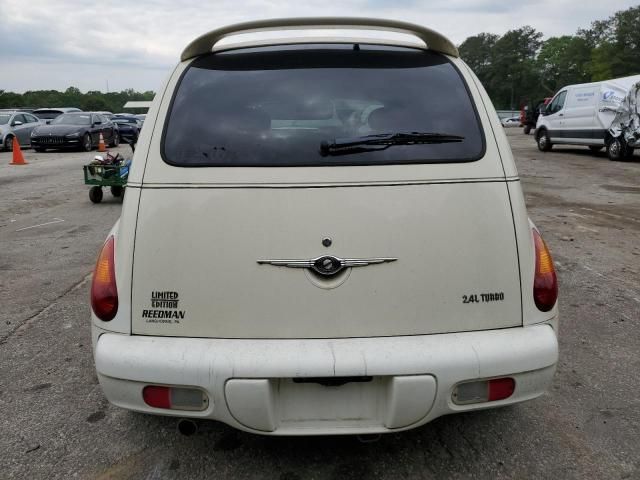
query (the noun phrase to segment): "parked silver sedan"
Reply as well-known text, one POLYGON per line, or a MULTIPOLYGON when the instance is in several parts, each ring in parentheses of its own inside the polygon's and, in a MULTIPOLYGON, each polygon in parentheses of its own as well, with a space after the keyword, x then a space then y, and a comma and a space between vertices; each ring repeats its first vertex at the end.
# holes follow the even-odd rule
POLYGON ((522 124, 519 117, 515 116, 516 117, 511 117, 503 119, 501 121, 503 127, 520 127, 523 125, 522 124))
POLYGON ((42 121, 32 114, 25 112, 8 110, 0 111, 0 148, 10 152, 13 148, 13 139, 17 138, 21 146, 30 147, 30 136, 33 129, 43 123, 42 121))

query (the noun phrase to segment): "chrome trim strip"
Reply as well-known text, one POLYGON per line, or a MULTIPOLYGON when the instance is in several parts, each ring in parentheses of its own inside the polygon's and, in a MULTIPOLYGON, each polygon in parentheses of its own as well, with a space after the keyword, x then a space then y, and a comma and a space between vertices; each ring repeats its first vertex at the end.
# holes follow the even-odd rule
POLYGON ((146 182, 137 184, 146 189, 177 189, 194 188, 207 189, 230 188, 328 188, 355 187, 398 186, 427 185, 452 184, 475 183, 501 183, 519 181, 519 177, 515 176, 507 177, 483 178, 474 179, 470 178, 431 180, 402 180, 349 182, 296 182, 284 183, 264 182, 242 183, 238 182, 230 183, 168 183, 146 182))

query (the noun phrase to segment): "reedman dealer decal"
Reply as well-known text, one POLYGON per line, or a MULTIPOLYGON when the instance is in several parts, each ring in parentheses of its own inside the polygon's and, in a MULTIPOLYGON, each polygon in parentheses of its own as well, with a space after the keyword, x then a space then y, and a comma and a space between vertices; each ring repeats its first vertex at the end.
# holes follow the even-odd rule
POLYGON ((146 319, 146 323, 178 323, 185 318, 185 310, 178 310, 179 304, 179 296, 178 292, 172 291, 152 291, 151 298, 151 309, 144 309, 142 312, 142 318, 146 319))

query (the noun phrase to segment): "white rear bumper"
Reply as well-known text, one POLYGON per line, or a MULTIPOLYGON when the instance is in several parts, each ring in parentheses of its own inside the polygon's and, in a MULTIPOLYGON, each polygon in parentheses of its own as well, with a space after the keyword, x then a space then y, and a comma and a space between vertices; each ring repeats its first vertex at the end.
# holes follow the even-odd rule
POLYGON ((549 324, 488 331, 417 336, 337 339, 268 340, 214 339, 132 336, 110 333, 94 328, 95 361, 99 379, 106 396, 114 404, 127 409, 156 414, 215 419, 240 429, 258 433, 288 435, 302 434, 371 433, 395 431, 419 426, 444 414, 505 405, 535 398, 545 391, 553 376, 558 355, 557 335, 549 324), (198 387, 210 397, 207 409, 201 412, 157 409, 147 406, 142 399, 142 389, 149 384, 198 387), (511 375, 516 381, 515 393, 507 399, 494 402, 466 405, 453 404, 451 395, 456 384, 464 381, 511 375), (310 383, 296 383, 291 380, 309 377, 366 377, 373 377, 372 381, 331 387, 310 383))

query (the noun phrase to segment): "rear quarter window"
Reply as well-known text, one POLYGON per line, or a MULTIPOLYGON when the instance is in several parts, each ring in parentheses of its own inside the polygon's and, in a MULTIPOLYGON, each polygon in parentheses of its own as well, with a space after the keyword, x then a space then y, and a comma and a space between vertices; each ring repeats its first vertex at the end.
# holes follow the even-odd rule
POLYGON ((476 111, 466 84, 455 66, 444 56, 434 52, 416 49, 359 45, 301 45, 297 46, 256 48, 216 53, 196 58, 185 71, 175 90, 163 132, 162 157, 168 164, 186 167, 219 166, 316 166, 464 162, 478 160, 484 153, 484 137, 476 111), (465 137, 460 141, 370 147, 339 155, 322 155, 321 148, 323 142, 358 140, 376 135, 411 132, 436 133, 465 137))

